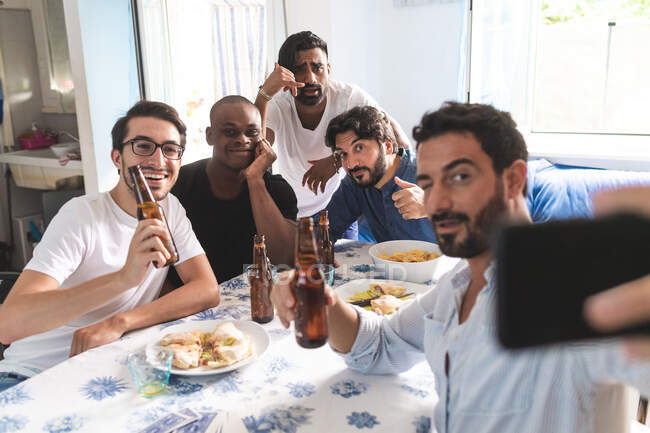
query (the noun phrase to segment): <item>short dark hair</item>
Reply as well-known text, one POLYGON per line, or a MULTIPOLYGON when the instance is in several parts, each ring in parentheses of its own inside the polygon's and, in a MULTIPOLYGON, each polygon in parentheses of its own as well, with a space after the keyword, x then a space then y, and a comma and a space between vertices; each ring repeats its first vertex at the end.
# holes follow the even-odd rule
POLYGON ((353 131, 360 139, 375 139, 381 147, 389 138, 393 144, 393 152, 396 151, 397 145, 390 122, 387 115, 383 112, 372 106, 357 106, 333 118, 329 124, 326 133, 326 144, 334 151, 336 148, 336 135, 346 132, 353 131))
POLYGON ((151 117, 167 121, 173 124, 180 134, 180 145, 185 146, 186 140, 186 126, 180 118, 177 111, 171 106, 161 102, 143 100, 138 102, 132 107, 128 111, 125 116, 119 118, 114 125, 111 132, 112 136, 112 148, 121 152, 123 147, 123 143, 127 133, 128 123, 131 119, 138 117, 151 117))
POLYGON ((291 35, 286 39, 280 48, 278 55, 278 64, 286 69, 293 70, 296 59, 296 55, 298 51, 306 50, 316 48, 322 49, 327 57, 328 55, 327 43, 322 39, 310 31, 303 31, 291 35))
MULTIPOLYGON (((499 174, 517 160, 527 161, 528 155, 526 143, 521 133, 517 130, 515 122, 508 112, 498 110, 491 105, 462 103, 447 101, 437 111, 425 113, 419 124, 413 128, 413 136, 417 143, 416 148, 423 141, 449 133, 471 133, 480 144, 483 151, 491 158, 494 171, 499 174)), ((525 186, 522 194, 526 195, 527 188, 525 186)))
POLYGON ((213 118, 215 114, 223 105, 234 104, 241 104, 251 106, 255 108, 255 110, 259 111, 258 107, 248 99, 240 95, 227 95, 222 98, 213 104, 210 111, 210 121, 212 125, 213 118))

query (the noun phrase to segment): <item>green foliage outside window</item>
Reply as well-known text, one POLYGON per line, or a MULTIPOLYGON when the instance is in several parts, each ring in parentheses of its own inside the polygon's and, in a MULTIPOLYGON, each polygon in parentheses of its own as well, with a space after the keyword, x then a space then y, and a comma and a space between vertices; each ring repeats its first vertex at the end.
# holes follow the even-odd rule
POLYGON ((562 0, 543 0, 542 9, 543 24, 554 24, 567 22, 578 19, 596 19, 600 18, 612 21, 630 18, 641 17, 645 17, 650 19, 650 0, 576 0, 572 1, 562 0))

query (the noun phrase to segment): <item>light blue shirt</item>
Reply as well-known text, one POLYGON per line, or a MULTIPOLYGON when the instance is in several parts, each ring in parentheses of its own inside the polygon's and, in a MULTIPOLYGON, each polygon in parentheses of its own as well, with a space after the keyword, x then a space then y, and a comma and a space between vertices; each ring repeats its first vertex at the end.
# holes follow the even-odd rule
MULTIPOLYGON (((459 326, 459 315, 462 299, 470 281, 470 269, 464 259, 455 268, 440 279, 436 287, 412 302, 387 319, 361 309, 359 332, 351 351, 343 357, 351 368, 367 373, 386 374, 404 371, 426 358, 434 374, 439 401, 434 410, 434 423, 437 433, 569 433, 594 431, 594 398, 596 382, 614 381, 626 383, 645 391, 650 391, 650 363, 628 363, 618 344, 598 342, 572 344, 547 348, 510 351, 503 349, 497 340, 495 319, 496 294, 491 266, 485 273, 487 284, 480 292, 468 319, 459 326), (445 371, 446 353, 449 357, 449 375, 445 371)), ((549 321, 554 313, 549 311, 549 321)))

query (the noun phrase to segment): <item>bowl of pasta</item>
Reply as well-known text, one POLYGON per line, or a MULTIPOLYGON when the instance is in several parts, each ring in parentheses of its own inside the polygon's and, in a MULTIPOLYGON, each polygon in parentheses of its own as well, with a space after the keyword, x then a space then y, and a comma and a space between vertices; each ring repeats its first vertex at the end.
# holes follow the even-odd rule
POLYGON ((376 271, 378 275, 388 279, 395 280, 408 281, 416 283, 424 283, 430 281, 438 264, 438 259, 442 254, 437 244, 424 241, 412 240, 397 240, 379 243, 374 245, 369 249, 369 253, 374 263, 376 271))

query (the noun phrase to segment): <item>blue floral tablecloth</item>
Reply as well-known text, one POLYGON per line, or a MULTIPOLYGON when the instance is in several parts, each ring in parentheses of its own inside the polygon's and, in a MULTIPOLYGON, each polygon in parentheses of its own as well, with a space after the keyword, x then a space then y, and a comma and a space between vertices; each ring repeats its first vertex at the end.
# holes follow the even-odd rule
MULTIPOLYGON (((224 432, 274 433, 317 432, 353 432, 369 430, 376 432, 430 432, 431 416, 436 401, 433 375, 424 361, 403 374, 392 376, 362 375, 349 370, 339 356, 327 345, 317 349, 305 350, 296 344, 292 329, 284 329, 277 318, 264 326, 271 337, 271 345, 262 357, 248 366, 229 373, 198 377, 171 376, 168 392, 152 399, 140 398, 131 381, 125 360, 127 352, 142 348, 168 326, 181 322, 220 319, 250 319, 250 300, 248 283, 242 275, 221 284, 222 301, 219 306, 182 319, 129 333, 116 342, 81 354, 0 394, 0 432, 46 432, 53 433, 83 431, 97 432, 110 431, 138 432, 151 423, 172 412, 188 407, 197 411, 229 411, 229 418, 235 421, 224 432)), ((336 259, 342 266, 336 270, 335 287, 353 279, 375 277, 368 251, 370 244, 359 242, 345 242, 335 245, 336 259)))

